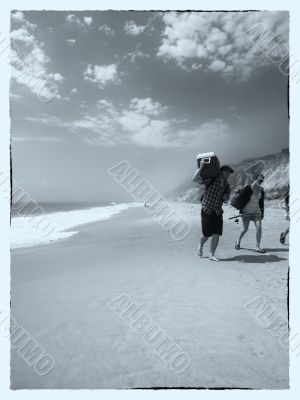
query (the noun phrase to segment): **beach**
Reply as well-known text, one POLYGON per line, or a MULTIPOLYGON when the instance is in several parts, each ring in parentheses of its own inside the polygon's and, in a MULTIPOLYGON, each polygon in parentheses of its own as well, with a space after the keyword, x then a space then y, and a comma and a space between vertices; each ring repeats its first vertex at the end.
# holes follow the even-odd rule
POLYGON ((287 225, 282 211, 272 206, 267 207, 263 224, 262 246, 267 250, 266 254, 255 253, 255 231, 252 224, 242 243, 240 251, 233 249, 241 225, 227 219, 234 214, 233 209, 225 208, 224 219, 224 231, 216 255, 221 259, 220 263, 208 261, 209 244, 205 246, 203 259, 196 255, 201 229, 199 204, 172 203, 185 218, 191 227, 190 233, 182 240, 177 241, 161 226, 144 207, 134 207, 123 210, 110 218, 69 228, 77 234, 50 243, 13 249, 11 253, 11 311, 13 316, 55 360, 55 367, 42 377, 13 350, 11 361, 11 385, 12 389, 63 388, 72 389, 178 387, 209 388, 250 388, 281 389, 289 387, 288 368, 289 361, 288 350, 266 326, 251 313, 249 304, 262 297, 274 308, 275 312, 287 319, 288 246, 279 244, 279 234, 287 225), (182 372, 175 372, 109 304, 123 295, 138 305, 190 358, 190 365, 182 372))

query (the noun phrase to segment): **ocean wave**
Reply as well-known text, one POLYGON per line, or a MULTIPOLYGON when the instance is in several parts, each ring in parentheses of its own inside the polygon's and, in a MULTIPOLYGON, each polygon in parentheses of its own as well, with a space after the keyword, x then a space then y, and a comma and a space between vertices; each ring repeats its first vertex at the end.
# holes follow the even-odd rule
POLYGON ((76 226, 108 219, 124 210, 133 207, 141 206, 141 203, 123 203, 81 210, 61 211, 41 215, 19 216, 12 218, 11 229, 11 249, 26 247, 29 247, 49 243, 72 236, 79 231, 65 231, 76 226))

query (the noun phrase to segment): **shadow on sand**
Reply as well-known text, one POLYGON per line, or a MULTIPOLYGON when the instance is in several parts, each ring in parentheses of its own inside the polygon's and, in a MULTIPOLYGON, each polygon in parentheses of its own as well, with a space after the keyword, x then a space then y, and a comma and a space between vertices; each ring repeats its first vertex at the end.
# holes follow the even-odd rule
POLYGON ((272 253, 273 252, 288 252, 289 250, 290 249, 286 247, 283 247, 279 248, 265 248, 265 251, 268 252, 272 253))
MULTIPOLYGON (((284 252, 288 252, 289 250, 289 248, 284 245, 282 247, 274 248, 264 248, 264 249, 267 253, 284 252)), ((256 249, 246 248, 241 247, 241 250, 245 250, 257 253, 255 250, 256 249)))
POLYGON ((234 257, 223 259, 220 260, 223 261, 238 261, 248 263, 264 263, 277 262, 286 260, 286 258, 282 258, 275 255, 262 254, 254 255, 248 255, 242 254, 234 257))

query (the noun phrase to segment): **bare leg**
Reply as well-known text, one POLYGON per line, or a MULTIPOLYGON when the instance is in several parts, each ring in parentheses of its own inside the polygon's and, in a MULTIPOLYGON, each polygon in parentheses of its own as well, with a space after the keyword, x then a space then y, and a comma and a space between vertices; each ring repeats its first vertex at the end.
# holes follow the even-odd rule
POLYGON ((198 249, 198 254, 201 258, 203 254, 203 248, 204 244, 208 239, 208 237, 202 236, 200 240, 200 243, 198 249))
POLYGON ((260 246, 262 234, 262 230, 261 221, 260 219, 256 219, 254 222, 256 229, 256 240, 257 244, 256 242, 257 249, 260 249, 260 246))
POLYGON ((243 218, 242 223, 243 221, 243 226, 237 242, 237 245, 240 246, 241 240, 248 230, 250 221, 249 219, 244 220, 243 218))
POLYGON ((280 235, 280 242, 281 244, 285 244, 285 241, 286 237, 289 233, 289 227, 284 231, 286 232, 282 232, 280 235))
POLYGON ((219 235, 215 234, 213 234, 212 237, 210 248, 210 255, 214 256, 216 250, 219 242, 219 235))

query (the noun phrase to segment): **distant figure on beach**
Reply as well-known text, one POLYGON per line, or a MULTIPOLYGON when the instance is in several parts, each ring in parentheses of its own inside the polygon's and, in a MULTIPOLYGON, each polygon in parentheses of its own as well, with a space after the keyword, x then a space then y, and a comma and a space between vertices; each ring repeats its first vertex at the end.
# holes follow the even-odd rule
POLYGON ((252 220, 256 228, 256 251, 260 253, 265 253, 265 250, 260 247, 261 240, 262 234, 262 220, 264 216, 264 190, 262 186, 261 186, 264 181, 264 177, 262 172, 255 176, 251 185, 246 185, 239 195, 239 210, 242 215, 242 219, 243 225, 242 230, 237 241, 235 245, 235 250, 240 250, 241 240, 248 230, 250 222, 252 220))
POLYGON ((201 198, 202 209, 201 210, 202 235, 197 253, 201 258, 203 255, 203 246, 210 236, 211 238, 209 260, 214 261, 221 261, 214 256, 219 242, 219 238, 222 234, 223 230, 223 211, 222 207, 223 203, 228 201, 230 196, 230 187, 228 183, 228 178, 233 171, 230 166, 227 165, 221 166, 219 175, 215 178, 201 178, 201 172, 205 163, 203 158, 200 163, 200 167, 196 172, 193 178, 193 181, 206 187, 201 198))
MULTIPOLYGON (((286 218, 287 221, 290 221, 289 210, 289 187, 288 190, 285 194, 284 197, 285 202, 286 218)), ((286 230, 280 234, 280 242, 281 244, 285 244, 286 237, 289 233, 289 225, 286 230)))

